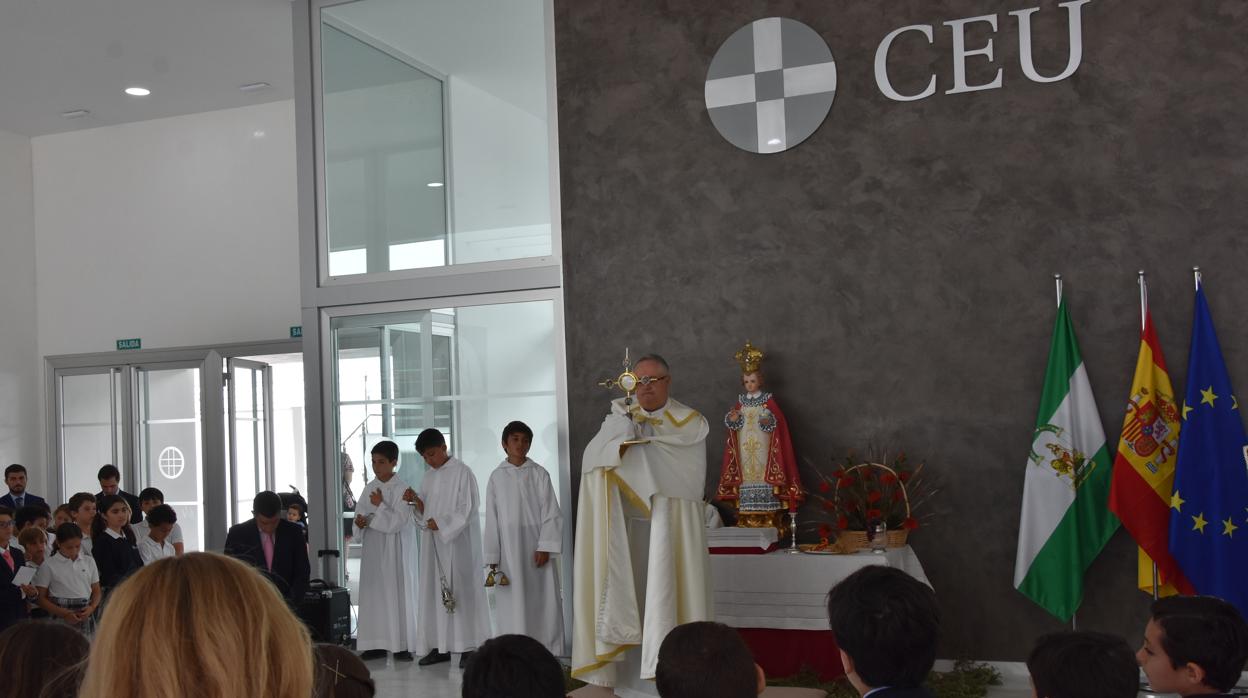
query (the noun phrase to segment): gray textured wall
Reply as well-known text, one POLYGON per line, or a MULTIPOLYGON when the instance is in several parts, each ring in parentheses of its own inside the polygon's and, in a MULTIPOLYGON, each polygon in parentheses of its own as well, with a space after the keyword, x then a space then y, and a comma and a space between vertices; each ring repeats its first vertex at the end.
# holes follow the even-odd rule
MULTIPOLYGON (((1137 268, 1150 271, 1153 311, 1176 385, 1183 386, 1192 303, 1191 265, 1200 264, 1233 378, 1248 382, 1248 329, 1239 320, 1248 286, 1241 229, 1248 216, 1248 142, 1243 127, 1248 97, 1248 3, 1096 0, 1084 8, 1085 58, 1075 77, 1056 84, 1031 84, 1020 70, 1012 10, 1041 5, 1036 21, 1037 65, 1044 74, 1057 74, 1066 61, 1065 14, 1052 0, 851 0, 681 2, 557 0, 556 31, 569 369, 574 467, 606 408, 607 394, 593 383, 616 368, 623 347, 663 353, 673 364, 675 395, 710 416, 709 458, 717 470, 724 430, 719 421, 736 391, 737 370, 731 355, 747 337, 768 352, 767 370, 790 422, 799 456, 821 462, 870 443, 901 444, 945 478, 935 520, 912 539, 944 607, 943 656, 1022 660, 1036 636, 1060 624, 1011 588, 1024 464, 1031 437, 1054 314, 1052 272, 1061 271, 1107 433, 1118 434, 1138 346, 1137 268), (838 61, 840 88, 827 123, 796 150, 764 157, 737 150, 716 134, 704 109, 702 85, 709 62, 722 39, 751 20, 776 15, 802 20, 824 36, 838 61), (918 90, 934 70, 942 93, 951 86, 950 34, 940 21, 1000 12, 996 65, 1004 67, 1005 89, 895 104, 879 94, 871 72, 875 46, 888 31, 910 23, 937 23, 935 46, 911 40, 896 44, 891 63, 899 90, 918 90)), ((1088 573, 1080 626, 1140 639, 1149 599, 1134 589, 1135 549, 1121 530, 1088 573)), ((973 62, 970 81, 985 81, 989 68, 973 62)), ((982 25, 968 37, 973 48, 987 36, 982 25)))

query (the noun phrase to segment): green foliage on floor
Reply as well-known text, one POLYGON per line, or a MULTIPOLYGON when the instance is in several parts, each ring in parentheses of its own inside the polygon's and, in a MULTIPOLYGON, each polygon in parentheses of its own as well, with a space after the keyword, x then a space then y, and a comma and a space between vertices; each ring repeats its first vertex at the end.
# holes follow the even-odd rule
MULTIPOLYGON (((953 670, 948 672, 931 672, 926 684, 936 698, 985 698, 988 687, 1001 685, 1001 675, 997 670, 987 665, 964 660, 957 661, 953 670)), ((815 688, 825 690, 830 698, 858 698, 858 693, 844 678, 830 682, 822 682, 815 671, 807 669, 796 675, 783 678, 768 679, 768 685, 815 688)))

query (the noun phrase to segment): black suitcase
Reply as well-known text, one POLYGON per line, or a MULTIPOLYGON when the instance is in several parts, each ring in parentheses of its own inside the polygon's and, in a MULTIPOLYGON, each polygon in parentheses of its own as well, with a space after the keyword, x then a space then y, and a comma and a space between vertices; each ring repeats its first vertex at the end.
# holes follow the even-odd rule
POLYGON ((351 607, 348 589, 329 585, 321 580, 312 580, 303 600, 298 604, 298 615, 308 628, 314 642, 349 645, 351 640, 351 607))

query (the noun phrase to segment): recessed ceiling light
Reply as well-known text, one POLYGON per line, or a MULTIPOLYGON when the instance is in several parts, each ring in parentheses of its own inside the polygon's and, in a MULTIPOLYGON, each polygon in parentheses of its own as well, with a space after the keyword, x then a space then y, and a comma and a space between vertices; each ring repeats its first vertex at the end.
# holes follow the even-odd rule
POLYGON ((436 188, 443 187, 445 183, 441 182, 430 182, 426 185, 431 188, 436 188))
POLYGON ((70 119, 75 119, 85 117, 91 113, 87 110, 78 109, 80 110, 73 110, 62 112, 60 116, 70 119))
POLYGON ((125 93, 131 96, 140 97, 144 97, 150 95, 151 91, 147 88, 136 86, 125 88, 125 93))
POLYGON ((239 90, 243 92, 254 92, 268 89, 272 86, 266 82, 258 82, 256 83, 252 83, 239 86, 239 90))

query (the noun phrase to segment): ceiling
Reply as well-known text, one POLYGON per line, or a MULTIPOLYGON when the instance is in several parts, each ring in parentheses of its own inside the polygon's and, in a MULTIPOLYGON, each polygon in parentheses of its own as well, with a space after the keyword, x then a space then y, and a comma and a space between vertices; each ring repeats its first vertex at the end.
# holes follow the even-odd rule
POLYGON ((291 4, 288 0, 0 0, 0 113, 0 129, 30 137, 66 131, 243 106, 293 97, 293 62, 291 4), (133 98, 122 91, 133 84, 153 90, 149 97, 133 98), (272 88, 254 93, 240 92, 240 85, 267 81, 272 88), (60 113, 78 109, 90 110, 89 117, 66 119, 60 113))
MULTIPOLYGON (((28 137, 215 110, 293 98, 292 0, 0 0, 0 129, 28 137), (151 88, 151 96, 136 98, 124 94, 124 88, 135 85, 151 88), (259 82, 270 83, 270 89, 245 94, 238 87, 259 82), (70 110, 88 110, 91 115, 71 120, 60 115, 70 110)), ((363 34, 379 40, 442 73, 463 80, 542 119, 547 117, 545 0, 368 0, 330 7, 325 14, 363 34)))

